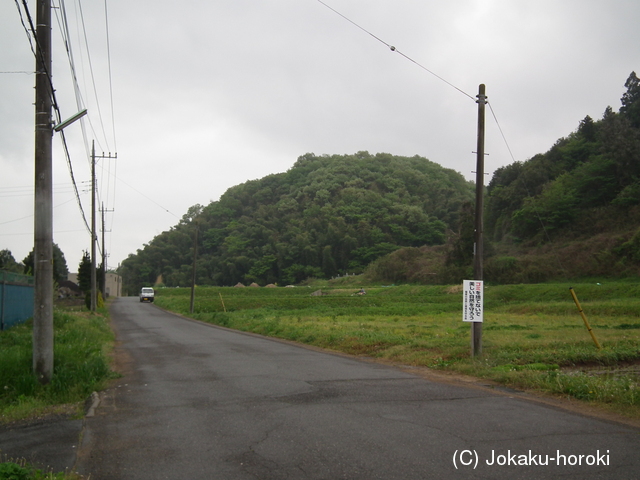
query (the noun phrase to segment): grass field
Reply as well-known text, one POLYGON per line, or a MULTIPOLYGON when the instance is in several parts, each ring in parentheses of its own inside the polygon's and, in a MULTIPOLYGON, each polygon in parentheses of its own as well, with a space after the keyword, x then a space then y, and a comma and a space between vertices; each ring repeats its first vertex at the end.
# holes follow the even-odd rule
POLYGON ((113 334, 110 328, 106 311, 102 314, 91 314, 86 311, 64 311, 56 309, 54 313, 54 370, 51 382, 47 385, 40 385, 32 371, 32 333, 33 329, 31 321, 0 332, 0 415, 0 424, 49 413, 82 414, 83 403, 92 392, 104 388, 106 380, 113 377, 108 356, 113 343, 113 334))
POLYGON ((360 288, 346 286, 338 287, 328 285, 290 288, 197 288, 194 313, 189 315, 190 289, 159 289, 156 295, 157 305, 193 318, 232 328, 291 340, 346 353, 383 359, 400 364, 422 366, 486 378, 514 387, 567 396, 602 405, 628 416, 640 418, 639 370, 633 368, 640 363, 640 286, 629 282, 594 283, 485 286, 485 321, 483 325, 483 355, 475 360, 470 356, 470 324, 462 322, 462 294, 459 286, 397 286, 368 288, 365 296, 354 295, 360 288), (602 349, 597 350, 568 291, 573 287, 602 349), (321 287, 324 296, 312 296, 321 287))
MULTIPOLYGON (((105 388, 107 381, 115 375, 111 370, 109 357, 114 341, 106 310, 92 314, 81 308, 55 308, 54 313, 54 370, 52 381, 47 385, 40 385, 32 371, 32 337, 33 327, 31 321, 0 332, 0 423, 4 424, 16 421, 37 418, 52 414, 59 414, 80 418, 84 413, 84 402, 92 392, 105 388)), ((23 480, 80 480, 81 476, 69 471, 55 472, 31 465, 24 459, 14 459, 0 456, 0 479, 23 480)))

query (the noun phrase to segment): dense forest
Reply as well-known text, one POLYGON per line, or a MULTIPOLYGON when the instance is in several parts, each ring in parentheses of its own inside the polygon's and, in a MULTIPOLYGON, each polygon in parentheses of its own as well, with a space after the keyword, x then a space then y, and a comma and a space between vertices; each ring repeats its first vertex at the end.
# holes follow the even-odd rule
POLYGON ((609 107, 605 110, 602 120, 594 121, 589 115, 581 121, 576 131, 565 138, 560 139, 547 153, 537 155, 526 162, 517 162, 496 171, 488 187, 487 216, 487 227, 493 239, 498 241, 509 235, 521 239, 527 239, 554 234, 582 218, 591 217, 595 213, 594 209, 608 208, 608 215, 626 215, 628 208, 640 204, 640 82, 633 72, 625 84, 627 91, 621 99, 622 105, 618 114, 609 107))
MULTIPOLYGON (((621 99, 621 106, 617 114, 610 106, 605 109, 602 119, 595 121, 587 115, 579 124, 576 131, 556 142, 548 152, 537 155, 525 162, 516 162, 495 172, 487 190, 485 231, 500 252, 515 251, 519 258, 502 261, 502 265, 511 264, 511 272, 503 281, 542 281, 552 277, 601 276, 636 276, 640 272, 640 81, 633 71, 625 83, 626 90, 621 99), (533 273, 518 278, 517 271, 533 273)), ((487 262, 490 267, 500 263, 500 257, 487 262)), ((493 271, 494 280, 501 280, 499 272, 493 271)))
MULTIPOLYGON (((196 284, 227 285, 255 283, 293 284, 311 277, 328 278, 347 273, 365 273, 372 281, 433 283, 456 282, 469 275, 473 254, 473 184, 465 181, 460 174, 417 156, 411 158, 361 152, 354 155, 316 156, 310 153, 300 157, 290 170, 232 187, 214 203, 192 206, 176 226, 158 236, 124 261, 119 270, 130 293, 144 284, 190 285, 194 252, 193 245, 197 242, 196 284)), ((640 83, 634 72, 626 81, 619 112, 607 107, 601 120, 585 117, 574 132, 556 142, 549 151, 496 170, 486 190, 485 229, 485 280, 508 283, 542 281, 561 276, 638 275, 640 267, 640 83)))
POLYGON ((174 228, 157 236, 134 255, 130 255, 119 267, 127 288, 133 289, 142 284, 154 284, 160 276, 163 284, 170 286, 190 284, 194 237, 197 229, 197 284, 234 285, 238 283, 281 284, 297 283, 309 277, 326 278, 347 273, 361 273, 370 262, 401 247, 444 244, 449 230, 457 228, 460 206, 473 198, 473 186, 458 173, 417 156, 410 158, 360 152, 354 155, 317 156, 305 154, 286 172, 247 182, 230 188, 218 200, 206 206, 194 205, 174 228))

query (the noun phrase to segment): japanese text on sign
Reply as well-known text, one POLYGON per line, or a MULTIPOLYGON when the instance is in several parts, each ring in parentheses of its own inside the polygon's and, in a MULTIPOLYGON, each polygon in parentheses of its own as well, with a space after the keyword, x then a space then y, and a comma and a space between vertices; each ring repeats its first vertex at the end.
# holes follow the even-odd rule
POLYGON ((483 322, 483 281, 473 280, 463 280, 463 321, 468 322, 483 322))

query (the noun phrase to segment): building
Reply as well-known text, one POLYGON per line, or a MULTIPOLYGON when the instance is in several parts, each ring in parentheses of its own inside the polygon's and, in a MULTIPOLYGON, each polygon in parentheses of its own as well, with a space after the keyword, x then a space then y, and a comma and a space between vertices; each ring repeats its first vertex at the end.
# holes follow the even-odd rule
POLYGON ((106 282, 105 289, 106 297, 113 296, 118 297, 122 296, 122 277, 114 273, 106 273, 106 282))
MULTIPOLYGON (((122 277, 114 273, 106 273, 105 295, 107 299, 111 296, 119 297, 122 296, 122 277)), ((67 279, 77 284, 78 282, 78 273, 70 273, 67 279)))

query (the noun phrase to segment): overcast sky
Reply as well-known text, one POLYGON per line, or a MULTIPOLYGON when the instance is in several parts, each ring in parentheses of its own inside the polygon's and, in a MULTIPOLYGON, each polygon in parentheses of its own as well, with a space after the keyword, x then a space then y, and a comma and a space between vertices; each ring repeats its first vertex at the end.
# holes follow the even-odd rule
MULTIPOLYGON (((113 267, 157 235, 175 225, 190 206, 216 201, 231 186, 289 169, 302 154, 351 154, 362 150, 408 156, 419 155, 474 180, 478 84, 486 83, 487 95, 516 161, 523 161, 548 150, 556 140, 573 132, 586 114, 599 120, 609 104, 617 112, 629 72, 640 72, 640 1, 624 0, 325 0, 326 4, 360 26, 362 30, 316 0, 201 0, 138 2, 123 0, 91 1, 66 0, 66 17, 81 99, 78 106, 59 24, 61 8, 53 18, 54 84, 63 120, 87 107, 89 116, 65 130, 84 213, 90 222, 90 144, 95 139, 97 155, 117 155, 117 159, 98 159, 99 202, 105 208, 108 266, 113 267)), ((20 262, 33 247, 34 119, 34 57, 15 0, 0 1, 0 249, 8 248, 20 262)), ((84 250, 90 250, 90 239, 72 189, 69 171, 58 133, 54 138, 54 240, 64 252, 70 271, 76 271, 84 250)), ((488 173, 513 161, 492 115, 487 108, 486 169, 488 173)), ((27 2, 34 17, 37 2, 27 2)))

